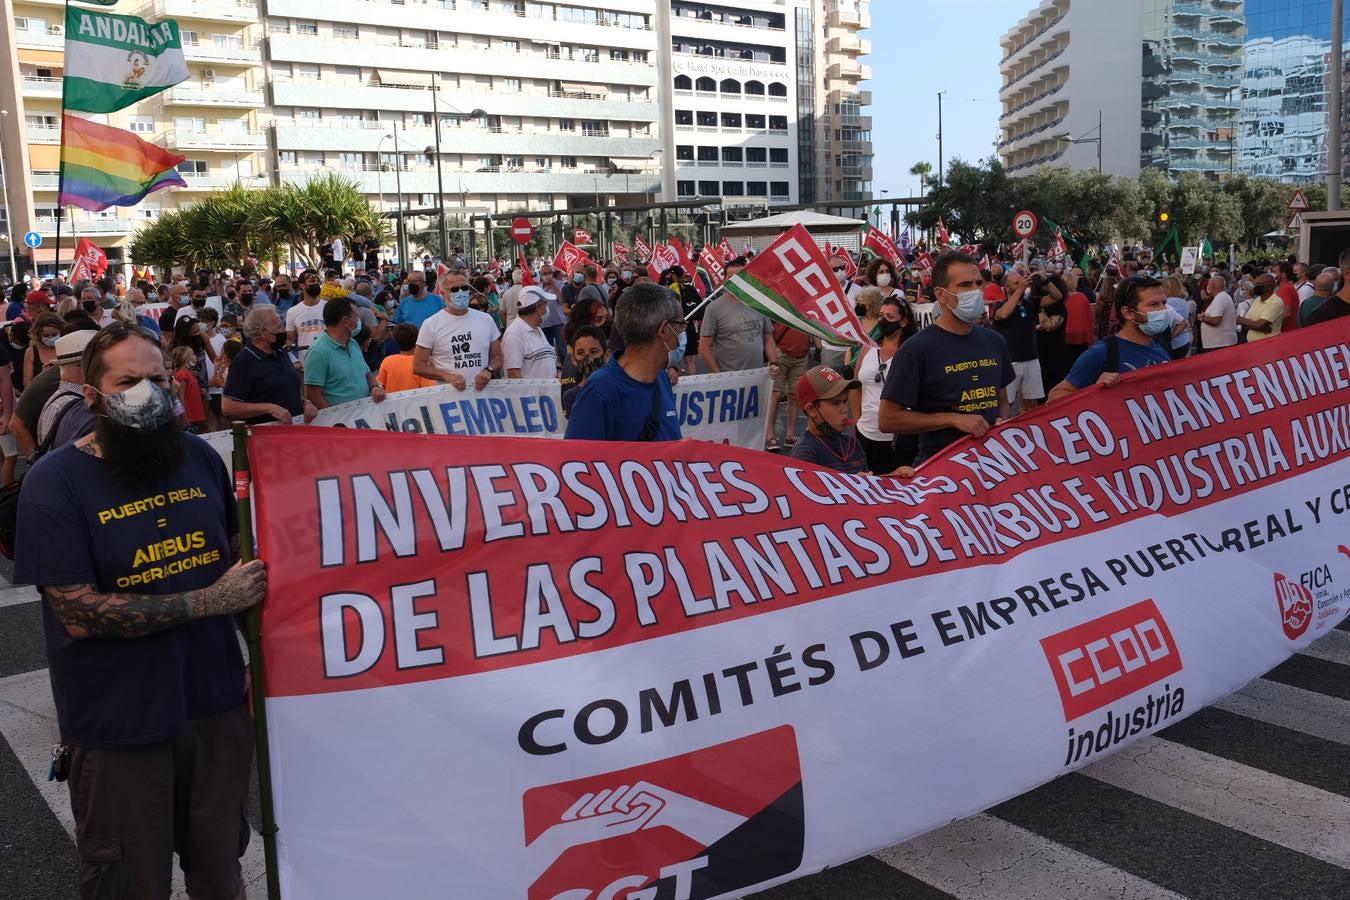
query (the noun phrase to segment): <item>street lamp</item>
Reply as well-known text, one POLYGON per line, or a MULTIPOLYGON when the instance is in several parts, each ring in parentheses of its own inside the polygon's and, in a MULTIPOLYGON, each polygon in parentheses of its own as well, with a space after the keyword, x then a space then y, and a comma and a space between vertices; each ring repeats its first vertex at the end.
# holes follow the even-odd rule
POLYGON ((17 283, 18 277, 16 260, 13 243, 13 233, 12 210, 10 204, 3 155, 3 123, 10 113, 5 109, 0 109, 0 189, 3 193, 3 199, 5 210, 5 227, 4 236, 6 240, 10 269, 11 280, 17 283))
MULTIPOLYGON (((436 169, 438 190, 437 194, 439 210, 439 232, 442 259, 448 258, 449 251, 448 232, 444 206, 443 176, 441 162, 441 135, 440 126, 438 73, 432 71, 432 109, 435 139, 434 151, 436 158, 436 169)), ((467 118, 477 118, 487 115, 483 109, 476 109, 469 113, 465 113, 449 104, 454 110, 454 117, 461 120, 467 118)), ((430 153, 433 148, 427 148, 430 153)))
POLYGON ((1097 144, 1097 170, 1100 175, 1102 171, 1102 114, 1099 109, 1098 126, 1086 134, 1092 134, 1092 131, 1096 131, 1096 137, 1081 136, 1075 139, 1069 131, 1057 136, 1061 140, 1071 144, 1093 143, 1097 144))

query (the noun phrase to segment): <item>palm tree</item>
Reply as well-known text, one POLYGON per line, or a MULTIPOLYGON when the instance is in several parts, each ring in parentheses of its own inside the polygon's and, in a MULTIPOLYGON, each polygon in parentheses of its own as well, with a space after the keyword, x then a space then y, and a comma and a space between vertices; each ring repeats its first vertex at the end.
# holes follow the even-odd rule
POLYGON ((932 165, 925 161, 918 161, 909 170, 909 174, 916 176, 920 179, 920 196, 922 197, 926 192, 926 182, 928 177, 932 171, 932 165))

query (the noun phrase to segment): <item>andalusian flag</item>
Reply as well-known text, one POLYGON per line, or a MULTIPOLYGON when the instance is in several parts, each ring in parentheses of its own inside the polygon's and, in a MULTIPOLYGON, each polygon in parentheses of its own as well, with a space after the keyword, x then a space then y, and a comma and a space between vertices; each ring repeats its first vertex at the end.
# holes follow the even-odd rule
POLYGON ((66 109, 94 113, 112 112, 154 95, 188 78, 189 73, 183 54, 178 23, 167 19, 151 23, 137 17, 99 12, 67 5, 66 15, 65 74, 63 87, 66 109))
POLYGON ((150 192, 173 186, 187 186, 175 167, 186 158, 144 141, 130 133, 75 116, 66 114, 63 126, 64 144, 61 151, 61 191, 58 201, 61 206, 72 205, 91 211, 100 211, 111 206, 134 206, 150 192))
POLYGON ((725 282, 724 288, 748 306, 775 321, 836 347, 872 346, 837 279, 816 277, 816 273, 829 272, 828 261, 824 253, 804 227, 798 224, 782 234, 764 251, 758 254, 738 273, 725 282))

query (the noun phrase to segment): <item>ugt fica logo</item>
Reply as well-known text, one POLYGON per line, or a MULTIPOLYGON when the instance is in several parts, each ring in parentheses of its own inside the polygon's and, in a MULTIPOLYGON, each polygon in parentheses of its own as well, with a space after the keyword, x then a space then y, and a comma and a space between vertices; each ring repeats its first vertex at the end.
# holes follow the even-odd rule
POLYGON ((644 765, 528 790, 523 799, 530 900, 696 900, 736 891, 791 873, 801 865, 804 836, 804 815, 800 766, 792 726, 781 727, 644 765))
POLYGON ((1313 616, 1313 595, 1308 587, 1277 572, 1274 576, 1275 594, 1279 607, 1281 622, 1286 636, 1291 640, 1295 640, 1306 632, 1313 616))

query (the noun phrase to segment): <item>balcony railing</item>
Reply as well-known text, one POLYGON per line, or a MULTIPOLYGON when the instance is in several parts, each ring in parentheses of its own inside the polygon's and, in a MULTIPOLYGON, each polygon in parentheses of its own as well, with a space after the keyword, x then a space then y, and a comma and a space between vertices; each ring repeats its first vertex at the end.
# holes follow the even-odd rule
POLYGON ((154 0, 153 11, 157 17, 174 17, 245 22, 256 22, 258 18, 258 10, 256 4, 226 0, 154 0))
POLYGON ((35 143, 59 143, 61 134, 61 126, 57 124, 48 125, 42 124, 27 124, 26 131, 29 141, 35 143))
POLYGON ((60 97, 62 88, 62 78, 40 76, 24 74, 22 78, 23 92, 26 96, 49 97, 60 97))
MULTIPOLYGON (((129 233, 136 230, 144 222, 149 220, 128 218, 88 219, 80 219, 76 218, 74 229, 77 234, 92 233, 129 233)), ((49 217, 35 217, 34 222, 34 227, 39 233, 48 234, 56 232, 57 219, 49 217)), ((68 219, 65 223, 65 228, 70 228, 68 219)))
POLYGON ((18 46, 25 47, 53 48, 64 49, 64 30, 62 25, 49 25, 45 32, 18 27, 16 22, 13 33, 15 42, 18 46))
POLYGON ((223 151, 265 149, 267 144, 266 137, 261 133, 251 132, 192 131, 181 129, 167 131, 163 136, 166 147, 177 149, 218 150, 223 151))
POLYGON ((1051 28, 1063 20, 1064 14, 1062 13, 1051 20, 1009 52, 1000 60, 1000 65, 1024 49, 1051 28))

